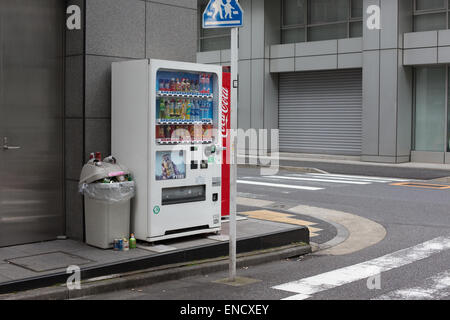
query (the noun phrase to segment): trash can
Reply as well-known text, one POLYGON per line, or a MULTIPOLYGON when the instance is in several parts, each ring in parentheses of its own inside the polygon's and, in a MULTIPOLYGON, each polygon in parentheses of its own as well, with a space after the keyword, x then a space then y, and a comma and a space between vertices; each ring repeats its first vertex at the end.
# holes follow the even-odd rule
POLYGON ((95 159, 91 156, 90 160, 82 169, 79 186, 80 193, 84 194, 85 208, 85 227, 86 243, 93 246, 104 249, 112 248, 114 239, 128 239, 130 235, 130 202, 135 194, 135 184, 128 169, 122 165, 117 163, 116 159, 112 157, 105 158, 102 162, 97 156, 95 159))

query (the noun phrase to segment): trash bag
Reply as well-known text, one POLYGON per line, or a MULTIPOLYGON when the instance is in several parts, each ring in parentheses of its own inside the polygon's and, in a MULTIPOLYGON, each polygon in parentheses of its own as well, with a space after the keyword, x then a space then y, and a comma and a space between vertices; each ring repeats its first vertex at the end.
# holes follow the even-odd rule
POLYGON ((135 196, 135 191, 136 187, 134 181, 125 181, 127 182, 111 183, 93 183, 89 184, 85 183, 81 183, 79 186, 79 191, 84 195, 91 199, 92 199, 109 203, 115 203, 127 201, 131 199, 135 196))

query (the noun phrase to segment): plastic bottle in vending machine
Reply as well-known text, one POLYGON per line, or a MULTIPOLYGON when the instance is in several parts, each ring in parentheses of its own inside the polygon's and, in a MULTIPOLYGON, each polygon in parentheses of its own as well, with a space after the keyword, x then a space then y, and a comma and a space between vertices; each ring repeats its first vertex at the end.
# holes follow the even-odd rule
POLYGON ((192 121, 196 121, 196 104, 197 104, 196 100, 194 100, 192 101, 191 110, 191 114, 190 118, 192 121))
POLYGON ((206 93, 210 94, 211 88, 210 90, 211 78, 211 74, 208 74, 206 78, 206 93))
POLYGON ((167 108, 166 109, 167 105, 166 101, 164 101, 164 99, 161 99, 159 109, 159 117, 160 119, 164 119, 166 118, 167 110, 166 112, 167 108))
POLYGON ((199 79, 199 93, 203 93, 204 89, 204 79, 203 74, 200 74, 199 79))
POLYGON ((175 100, 172 99, 170 102, 170 106, 167 118, 173 118, 175 113, 175 100))
POLYGON ((187 120, 191 120, 192 108, 192 104, 190 100, 187 101, 186 110, 186 118, 187 120))
POLYGON ((176 118, 179 119, 181 115, 182 107, 182 102, 179 98, 176 103, 175 110, 176 118))
POLYGON ((198 93, 198 80, 192 80, 191 85, 191 91, 196 94, 198 93))
POLYGON ((186 79, 186 90, 187 92, 191 92, 192 90, 192 83, 190 79, 186 79))
POLYGON ((202 100, 198 101, 197 117, 197 121, 201 121, 202 119, 202 101, 200 101, 202 100))
POLYGON ((200 118, 199 121, 203 121, 204 119, 204 101, 200 101, 199 110, 199 114, 200 118))
POLYGON ((186 117, 187 105, 187 101, 184 99, 183 99, 181 104, 180 117, 182 120, 186 120, 187 119, 186 117))

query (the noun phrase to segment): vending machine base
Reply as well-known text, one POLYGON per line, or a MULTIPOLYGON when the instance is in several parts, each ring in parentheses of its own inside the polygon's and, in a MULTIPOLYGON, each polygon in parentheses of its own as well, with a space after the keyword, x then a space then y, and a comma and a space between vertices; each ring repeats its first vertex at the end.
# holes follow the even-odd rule
POLYGON ((210 235, 214 234, 215 235, 220 234, 221 230, 220 226, 219 228, 198 229, 192 228, 196 230, 177 230, 172 234, 170 234, 158 237, 147 238, 145 241, 151 243, 178 238, 189 237, 189 236, 200 235, 210 235))

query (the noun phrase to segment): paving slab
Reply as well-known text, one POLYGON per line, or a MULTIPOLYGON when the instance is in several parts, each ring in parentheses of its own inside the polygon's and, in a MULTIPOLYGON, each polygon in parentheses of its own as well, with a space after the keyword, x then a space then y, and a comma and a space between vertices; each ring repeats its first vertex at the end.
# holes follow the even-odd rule
POLYGON ((36 272, 50 271, 68 267, 72 265, 83 265, 89 263, 91 261, 73 254, 69 254, 61 251, 56 251, 58 252, 53 252, 40 254, 6 260, 11 264, 36 272))
MULTIPOLYGON (((82 279, 86 279, 164 266, 220 257, 227 256, 229 251, 229 245, 227 239, 229 232, 229 222, 225 220, 222 224, 222 230, 220 234, 201 235, 163 241, 156 243, 152 250, 138 248, 123 252, 99 249, 74 240, 57 240, 16 246, 5 248, 0 248, 0 294, 26 290, 63 283, 67 280, 66 267, 70 265, 79 265, 82 279)), ((309 244, 309 230, 305 227, 282 223, 245 218, 237 222, 237 253, 243 253, 274 248, 301 242, 309 244)))

